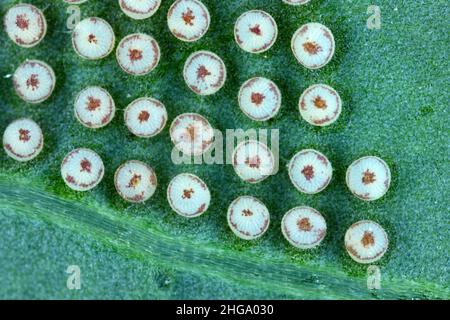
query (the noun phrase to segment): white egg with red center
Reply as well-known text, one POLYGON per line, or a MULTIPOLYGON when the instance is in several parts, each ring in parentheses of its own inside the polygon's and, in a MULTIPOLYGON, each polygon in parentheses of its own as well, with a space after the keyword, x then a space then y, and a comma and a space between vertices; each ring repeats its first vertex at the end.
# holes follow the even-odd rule
POLYGON ((309 207, 303 206, 294 208, 287 212, 283 218, 281 224, 282 233, 289 243, 295 247, 301 249, 310 249, 319 246, 326 234, 327 228, 326 222, 323 216, 316 210, 309 207))
POLYGON ((131 133, 140 137, 147 138, 155 136, 162 131, 166 124, 168 116, 165 106, 158 100, 151 98, 139 98, 128 105, 125 111, 125 123, 131 133))
POLYGON ((348 187, 353 194, 361 200, 370 201, 376 200, 384 196, 390 187, 391 177, 391 173, 389 167, 386 162, 379 158, 374 156, 367 156, 369 157, 364 157, 357 160, 350 165, 346 173, 346 182, 348 187))
POLYGON ((299 63, 300 63, 307 68, 312 69, 317 69, 323 67, 331 61, 335 51, 335 41, 332 32, 325 26, 319 23, 309 23, 300 27, 295 33, 291 42, 291 47, 294 54, 299 63))
POLYGON ((381 259, 388 249, 389 243, 388 237, 385 231, 378 223, 368 220, 363 220, 352 225, 347 231, 345 235, 345 246, 348 253, 352 259, 359 263, 364 264, 373 263, 381 259))
POLYGON ((109 93, 103 88, 96 86, 87 87, 78 94, 75 100, 74 109, 75 116, 81 124, 89 128, 100 128, 105 126, 111 122, 115 114, 115 104, 113 99, 109 93))
POLYGON ((9 9, 4 16, 4 28, 9 37, 13 42, 22 47, 29 48, 37 45, 45 36, 47 29, 47 25, 45 17, 41 10, 30 4, 17 4, 9 9))
POLYGON ((255 140, 247 140, 249 141, 244 141, 239 144, 234 151, 232 156, 233 162, 233 167, 237 175, 246 182, 253 183, 257 183, 262 181, 275 172, 275 160, 272 151, 264 144, 255 140))
POLYGON ((34 104, 42 102, 50 97, 55 87, 56 79, 53 69, 47 64, 41 61, 35 60, 27 60, 17 68, 13 76, 13 84, 17 95, 27 102, 34 104))
POLYGON ((253 240, 262 236, 268 229, 270 222, 270 215, 266 206, 257 198, 249 196, 241 196, 234 200, 229 206, 227 214, 227 220, 230 228, 237 237, 246 240, 253 240))
POLYGON ((315 150, 307 149, 299 152, 293 157, 288 165, 288 170, 291 181, 298 190, 307 194, 314 194, 320 192, 326 188, 331 181, 333 169, 330 162, 325 155, 315 150))
POLYGON ((167 19, 169 29, 174 36, 180 40, 190 42, 199 40, 208 30, 210 23, 210 15, 208 10, 204 4, 197 0, 178 0, 173 3, 168 12, 167 19))
POLYGON ((237 20, 234 31, 235 39, 237 43, 244 51, 252 53, 259 53, 267 51, 272 47, 276 40, 278 32, 277 25, 274 19, 266 12, 259 10, 251 10, 241 15, 237 20))
POLYGON ((44 138, 40 126, 30 119, 22 118, 14 121, 8 125, 3 134, 3 147, 8 156, 17 161, 24 162, 34 159, 42 150, 44 143, 44 138))
POLYGON ((140 20, 148 18, 154 15, 158 9, 161 3, 161 0, 119 0, 120 7, 124 13, 128 16, 133 19, 140 20))
POLYGON ((296 6, 301 5, 307 4, 307 3, 311 1, 309 0, 282 0, 283 2, 287 4, 296 6))
POLYGON ((138 76, 147 74, 153 70, 158 65, 160 58, 160 49, 158 44, 154 38, 148 35, 140 33, 129 35, 123 38, 119 44, 116 53, 116 57, 120 67, 129 74, 138 76))
POLYGON ((261 77, 255 77, 245 82, 241 87, 238 98, 240 108, 244 113, 246 115, 253 120, 258 121, 266 121, 276 116, 281 106, 281 92, 274 82, 268 79, 261 77))
POLYGON ((153 169, 142 161, 132 160, 124 163, 116 170, 114 178, 114 184, 117 191, 121 197, 127 201, 136 203, 143 202, 152 197, 156 190, 157 186, 157 178, 153 169))
POLYGON ((90 149, 83 148, 79 148, 72 151, 66 155, 62 162, 61 169, 61 175, 67 186, 76 191, 87 191, 98 185, 104 176, 104 165, 99 155, 90 149))
POLYGON ((182 173, 173 178, 170 183, 167 190, 167 196, 169 204, 176 213, 184 217, 189 218, 198 217, 207 211, 211 200, 210 192, 207 186, 200 178, 195 175, 186 173, 182 173))
POLYGON ((220 57, 213 53, 208 51, 199 51, 192 54, 187 60, 185 64, 183 73, 185 82, 191 90, 200 95, 212 95, 221 89, 225 82, 226 78, 226 69, 224 63, 220 57))
POLYGON ((305 90, 302 95, 299 102, 299 108, 302 118, 309 123, 316 126, 328 126, 335 122, 340 116, 342 108, 342 102, 339 95, 332 87, 322 84, 316 84, 305 90))
POLYGON ((101 59, 109 55, 113 50, 115 42, 115 36, 111 25, 103 19, 96 17, 90 17, 81 21, 76 25, 72 34, 72 44, 75 51, 79 56, 85 59, 94 60, 101 59))
POLYGON ((177 149, 189 156, 197 156, 203 154, 211 147, 214 140, 214 131, 207 119, 200 115, 195 113, 186 113, 178 116, 172 122, 170 129, 170 133, 171 139, 177 149))

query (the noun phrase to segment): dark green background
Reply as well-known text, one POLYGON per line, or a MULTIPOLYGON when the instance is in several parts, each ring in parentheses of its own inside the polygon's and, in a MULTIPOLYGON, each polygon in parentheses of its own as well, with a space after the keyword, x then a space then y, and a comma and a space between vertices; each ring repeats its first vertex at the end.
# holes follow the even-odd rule
MULTIPOLYGON (((10 41, 3 30, 0 34, 0 131, 17 117, 31 117, 41 125, 45 135, 45 149, 35 160, 21 165, 0 152, 0 298, 393 298, 450 298, 449 279, 449 118, 448 114, 449 46, 449 10, 447 1, 379 1, 313 0, 306 6, 294 7, 283 4, 281 0, 223 1, 204 0, 213 20, 208 32, 200 41, 190 44, 176 40, 169 32, 166 23, 166 13, 172 1, 163 0, 162 6, 152 18, 142 21, 131 20, 122 13, 116 1, 89 1, 81 6, 82 17, 99 16, 111 23, 118 41, 127 34, 141 32, 153 35, 161 46, 162 58, 157 69, 145 77, 130 77, 120 70, 113 55, 96 62, 82 60, 71 50, 70 31, 66 28, 67 6, 61 1, 29 0, 45 11, 49 30, 43 42, 33 49, 20 48, 10 41), (170 160, 171 144, 167 126, 159 136, 148 140, 135 137, 124 127, 122 111, 133 99, 150 95, 166 104, 170 121, 182 112, 200 112, 217 128, 264 128, 280 130, 280 172, 257 185, 243 184, 230 166, 185 165, 176 167, 170 160), (343 235, 349 226, 359 219, 373 219, 385 227, 391 240, 389 252, 378 264, 382 273, 382 291, 368 292, 365 283, 366 267, 351 261, 343 247, 343 235), (352 196, 344 184, 345 170, 352 161, 364 155, 377 155, 387 161, 393 173, 393 183, 387 195, 377 202, 365 203, 352 196), (299 65, 290 50, 290 38, 300 25, 312 21, 326 24, 334 32, 337 48, 332 62, 320 71, 310 71, 299 65), (280 231, 280 221, 286 211, 297 205, 309 205, 321 211, 328 222, 328 234, 320 249, 300 252, 287 244, 280 231), (301 194, 291 185, 285 166, 291 157, 302 148, 315 148, 327 155, 334 167, 334 177, 329 187, 322 193, 312 196, 301 194), (164 192, 172 176, 185 171, 199 175, 208 185, 212 193, 211 209, 198 219, 186 220, 170 211, 164 192), (283 93, 282 109, 277 117, 265 123, 251 122, 238 108, 236 95, 241 84, 252 76, 264 76, 275 81, 283 93), (224 59, 229 77, 223 89, 211 97, 198 97, 186 87, 181 74, 184 62, 193 51, 212 50, 224 59), (272 222, 268 232, 259 241, 247 242, 237 239, 227 227, 226 208, 235 197, 245 194, 259 197, 270 209, 272 222), (57 78, 56 88, 51 98, 40 105, 27 105, 15 95, 9 76, 25 58, 42 59, 54 68, 57 78), (252 55, 239 49, 233 39, 233 25, 238 16, 247 10, 256 8, 268 11, 277 22, 280 34, 276 43, 267 53, 252 55), (105 179, 92 192, 78 193, 69 190, 60 177, 59 166, 65 154, 76 147, 90 147, 103 157, 106 169, 105 179), (113 174, 118 165, 129 159, 143 160, 155 168, 159 182, 156 194, 146 204, 134 205, 123 202, 113 188, 113 174), (332 85, 344 100, 343 114, 336 124, 328 128, 314 128, 300 118, 297 108, 298 98, 305 88, 319 82, 332 85), (102 85, 112 94, 119 110, 111 124, 101 130, 89 130, 81 126, 73 115, 73 98, 86 85, 102 85), (81 266, 82 291, 69 291, 66 287, 66 267, 73 264, 81 266), (372 4, 380 5, 382 14, 382 30, 367 30, 367 7, 372 4)), ((19 1, 2 0, 0 6, 2 18, 8 8, 19 1)))

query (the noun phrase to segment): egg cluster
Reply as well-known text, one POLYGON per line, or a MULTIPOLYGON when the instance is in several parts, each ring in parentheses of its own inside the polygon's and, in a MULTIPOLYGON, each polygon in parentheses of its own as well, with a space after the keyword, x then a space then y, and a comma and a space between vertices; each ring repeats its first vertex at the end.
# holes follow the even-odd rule
MULTIPOLYGON (((309 69, 320 69, 332 60, 335 50, 335 41, 331 30, 319 23, 314 22, 301 25, 291 38, 291 50, 298 63, 309 69)), ((307 149, 300 151, 292 157, 287 167, 291 182, 298 191, 310 195, 323 191, 332 181, 333 168, 329 159, 317 150, 307 149)), ((240 88, 237 101, 242 113, 253 121, 266 121, 277 116, 282 105, 282 95, 278 86, 271 80, 260 75, 245 81, 240 88)), ((367 201, 377 200, 387 192, 390 185, 391 175, 388 165, 378 157, 368 156, 355 161, 347 168, 346 185, 357 198, 367 201)), ((188 88, 198 95, 213 95, 223 87, 228 76, 224 61, 214 52, 201 50, 192 53, 186 60, 183 70, 183 78, 188 88)), ((239 48, 250 54, 259 54, 271 49, 278 38, 278 28, 275 20, 267 11, 251 10, 239 15, 234 27, 234 38, 239 48)), ((159 64, 161 53, 157 40, 151 35, 133 32, 120 40, 116 48, 116 60, 122 70, 131 76, 141 76, 152 72, 159 64)), ((199 176, 183 172, 173 178, 167 187, 167 199, 170 206, 177 214, 189 218, 198 217, 208 210, 211 200, 211 194, 207 185, 199 176)), ((318 246, 327 235, 326 219, 314 208, 300 206, 287 211, 281 222, 281 232, 291 245, 300 249, 310 249, 318 246)), ((115 48, 116 38, 111 24, 99 17, 89 17, 77 23, 71 35, 73 50, 81 59, 96 60, 106 58, 115 48)), ((214 129, 206 118, 197 113, 184 113, 175 117, 169 129, 171 139, 176 149, 189 156, 200 156, 210 149, 214 141, 214 129)), ((211 22, 211 17, 207 7, 199 0, 175 0, 167 12, 167 25, 174 37, 185 42, 196 42, 207 33, 211 22)), ((270 211, 262 201, 252 196, 243 195, 235 199, 229 206, 227 213, 228 225, 235 235, 246 240, 258 239, 269 229, 270 211)), ((104 176, 105 168, 102 159, 95 151, 85 148, 78 148, 69 152, 61 162, 61 176, 68 187, 76 191, 87 191, 98 185, 104 176)), ((298 106, 301 117, 312 126, 329 126, 337 121, 342 111, 342 101, 337 91, 326 84, 314 84, 301 94, 298 106)), ((43 102, 51 96, 56 84, 56 78, 52 68, 43 61, 27 60, 16 69, 12 79, 16 94, 26 102, 35 104, 43 102)), ((275 172, 275 157, 267 145, 254 139, 239 143, 232 155, 232 165, 238 177, 248 183, 260 183, 275 172)), ((30 4, 18 4, 8 10, 4 19, 5 31, 14 43, 25 48, 37 46, 47 34, 47 24, 43 12, 30 4)), ((152 197, 158 188, 157 175, 151 166, 138 160, 131 160, 122 164, 115 172, 114 183, 117 192, 124 200, 135 203, 143 202, 152 197)), ((360 263, 372 263, 381 258, 388 248, 388 237, 382 227, 374 221, 363 220, 352 225, 345 235, 345 246, 351 258, 360 263)), ((74 101, 74 116, 85 128, 98 129, 107 125, 113 120, 116 110, 114 99, 107 90, 99 86, 88 86, 80 91, 74 101)), ((163 103, 151 97, 141 97, 130 103, 124 111, 125 126, 137 137, 150 138, 160 133, 166 125, 169 116, 163 103)), ((39 125, 30 119, 17 119, 7 127, 3 136, 4 149, 9 156, 18 161, 28 161, 33 159, 43 150, 44 136, 39 125)), ((140 20, 152 17, 161 5, 161 0, 119 0, 119 6, 127 17, 140 20)), ((310 0, 283 0, 287 5, 305 5, 310 0)), ((79 4, 88 0, 63 0, 68 3, 79 4)))

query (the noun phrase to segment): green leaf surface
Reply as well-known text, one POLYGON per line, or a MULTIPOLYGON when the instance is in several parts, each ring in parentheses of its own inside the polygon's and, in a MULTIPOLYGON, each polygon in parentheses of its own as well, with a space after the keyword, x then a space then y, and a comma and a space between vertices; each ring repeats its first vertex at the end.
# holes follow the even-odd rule
MULTIPOLYGON (((131 20, 123 14, 115 0, 103 1, 90 0, 80 6, 82 17, 99 16, 110 22, 118 40, 131 33, 142 32, 153 35, 161 46, 162 58, 157 69, 144 77, 131 77, 121 71, 113 54, 98 62, 82 60, 74 53, 66 23, 68 6, 61 1, 29 0, 44 11, 48 24, 48 35, 36 48, 24 49, 13 44, 2 29, 0 37, 0 131, 18 117, 31 117, 42 126, 45 137, 44 151, 30 163, 17 163, 0 152, 0 298, 218 298, 371 299, 450 298, 449 157, 449 113, 448 4, 443 1, 378 1, 382 16, 381 30, 369 30, 366 26, 368 1, 316 0, 305 6, 293 7, 276 0, 202 0, 211 12, 212 22, 209 32, 197 43, 183 43, 175 39, 166 28, 166 13, 172 1, 164 1, 156 15, 144 21, 131 20), (170 158, 172 147, 167 127, 155 139, 140 139, 132 135, 123 124, 123 110, 133 99, 150 95, 166 104, 170 121, 182 112, 199 112, 220 130, 260 128, 280 130, 280 172, 257 185, 243 184, 229 165, 174 165, 170 158), (382 274, 382 290, 367 291, 365 266, 358 265, 349 258, 343 246, 343 234, 352 223, 362 219, 371 219, 386 227, 390 240, 389 251, 378 264, 382 274), (393 184, 385 197, 372 203, 366 203, 353 197, 344 185, 345 170, 352 161, 364 155, 377 155, 387 161, 393 174, 393 184), (334 60, 322 70, 310 71, 299 65, 290 51, 290 37, 301 24, 312 21, 324 23, 333 31, 337 45, 334 60), (314 148, 327 155, 335 168, 330 187, 318 195, 310 196, 298 193, 290 182, 285 166, 295 153, 304 148, 314 148), (297 205, 309 205, 319 210, 327 219, 328 233, 321 247, 311 251, 297 251, 285 241, 280 230, 280 221, 285 212, 297 205), (212 194, 211 206, 206 215, 187 221, 172 212, 165 197, 165 191, 171 178, 182 171, 197 174, 208 184, 212 194), (212 50, 224 59, 229 77, 224 88, 211 97, 198 97, 186 87, 182 75, 183 63, 191 53, 199 49, 212 50), (259 197, 271 211, 271 227, 261 240, 246 243, 236 238, 226 225, 226 208, 233 199, 244 194, 259 197), (282 108, 277 117, 265 123, 255 123, 243 115, 237 104, 237 92, 244 81, 253 76, 264 76, 276 82, 283 94, 282 108), (279 37, 273 48, 261 55, 251 55, 238 48, 233 39, 233 24, 240 14, 254 8, 263 9, 272 15, 278 23, 279 37), (91 192, 77 194, 66 187, 58 171, 64 155, 76 147, 88 147, 99 153, 105 163, 106 173, 103 182, 91 192), (57 86, 51 98, 40 105, 27 105, 15 95, 10 76, 26 58, 41 59, 53 67, 57 77, 57 86), (339 92, 344 102, 343 114, 336 124, 328 128, 313 128, 300 118, 297 106, 301 92, 313 83, 328 83, 339 92), (159 185, 156 194, 144 204, 128 204, 120 199, 113 186, 114 171, 123 162, 132 159, 143 160, 156 170, 159 185), (78 123, 73 114, 73 98, 86 85, 102 85, 112 94, 119 110, 111 124, 101 130, 88 130, 78 123), (71 291, 66 288, 67 265, 79 265, 82 273, 82 290, 71 291)), ((5 0, 0 2, 0 13, 2 17, 8 8, 19 1, 5 0)))

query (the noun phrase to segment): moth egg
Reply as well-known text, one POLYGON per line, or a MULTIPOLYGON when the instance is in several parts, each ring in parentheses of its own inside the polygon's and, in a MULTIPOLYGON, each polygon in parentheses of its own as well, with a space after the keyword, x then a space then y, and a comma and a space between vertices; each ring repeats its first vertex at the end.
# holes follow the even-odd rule
POLYGON ((135 203, 143 202, 152 197, 156 190, 157 186, 157 178, 153 169, 143 162, 135 160, 130 160, 121 165, 115 172, 114 183, 116 189, 118 193, 124 200, 135 203))
POLYGON ((109 55, 113 50, 115 42, 115 36, 111 25, 103 19, 96 17, 89 17, 77 23, 72 34, 72 44, 75 51, 82 58, 90 60, 96 60, 101 59, 109 55))
POLYGON ((242 50, 251 53, 259 53, 264 52, 270 49, 276 41, 278 30, 275 20, 266 12, 259 10, 252 10, 244 13, 237 19, 234 30, 235 40, 242 50))
POLYGON ((182 173, 173 178, 170 183, 167 190, 167 196, 170 207, 178 214, 184 217, 189 218, 197 217, 206 212, 209 206, 211 198, 210 192, 207 186, 200 178, 195 175, 186 173, 182 173))
POLYGON ((40 126, 30 119, 23 118, 14 121, 8 125, 3 134, 3 147, 8 156, 17 161, 23 162, 32 160, 43 150, 44 138, 40 126))
POLYGON ((41 61, 35 60, 25 60, 16 70, 13 76, 13 85, 18 96, 28 103, 36 104, 44 101, 50 97, 55 87, 56 78, 53 69, 47 64, 41 61))
POLYGON ((162 131, 166 124, 168 116, 165 106, 158 100, 151 98, 139 98, 128 105, 125 111, 125 123, 130 132, 139 137, 148 138, 155 136, 162 131))
POLYGON ((342 102, 338 93, 332 87, 322 84, 317 84, 310 87, 304 91, 300 99, 299 106, 300 113, 303 119, 314 126, 328 126, 335 122, 340 116, 342 108, 342 102))
POLYGON ((347 170, 346 175, 346 183, 351 192, 357 197, 362 200, 369 201, 373 201, 383 197, 389 188, 391 180, 391 175, 389 167, 386 162, 379 158, 374 156, 368 156, 359 159, 352 163, 347 170))
POLYGON ((335 41, 332 32, 325 26, 319 23, 309 23, 302 26, 295 32, 291 42, 291 48, 298 62, 307 68, 312 69, 318 69, 328 64, 334 55, 335 47, 335 41))
POLYGON ((275 172, 275 160, 272 151, 264 144, 255 140, 247 140, 249 141, 244 141, 239 144, 234 151, 232 156, 233 162, 233 167, 237 175, 246 182, 253 183, 259 183, 275 172))
POLYGON ((208 51, 197 51, 188 58, 185 64, 183 74, 185 82, 191 90, 199 95, 212 95, 221 89, 226 80, 226 69, 224 63, 220 57, 213 53, 208 51))
POLYGON ((283 2, 287 4, 296 6, 301 5, 307 4, 307 3, 311 1, 309 0, 282 0, 283 2))
POLYGON ((285 214, 282 220, 281 225, 282 232, 287 241, 295 247, 301 249, 311 249, 320 245, 326 234, 327 228, 326 222, 323 216, 316 210, 309 207, 304 206, 298 207, 292 209, 285 214))
POLYGON ((315 150, 307 149, 299 152, 293 157, 288 165, 289 176, 294 186, 301 192, 308 194, 315 194, 320 192, 326 188, 331 181, 333 169, 329 160, 321 153, 315 150))
POLYGON ((270 222, 270 215, 266 206, 257 198, 250 196, 241 196, 234 200, 229 206, 227 214, 227 219, 229 226, 235 235, 244 240, 253 240, 262 236, 268 229, 270 222))
POLYGON ((148 74, 158 65, 160 58, 160 49, 158 44, 154 38, 148 35, 140 33, 136 33, 127 36, 122 39, 117 48, 116 57, 119 65, 126 73, 137 76, 148 74))
POLYGON ((86 2, 89 0, 62 0, 66 3, 71 4, 81 4, 86 2))
POLYGON ((61 169, 61 176, 68 187, 76 191, 87 191, 98 185, 102 179, 104 174, 104 165, 99 155, 90 149, 83 148, 79 148, 72 151, 66 155, 62 162, 61 169))
POLYGON ((79 122, 86 127, 95 129, 103 127, 110 123, 115 114, 115 104, 113 99, 109 93, 103 88, 96 86, 84 88, 77 96, 74 105, 74 113, 79 122))
POLYGON ((276 116, 281 106, 281 92, 274 82, 268 79, 261 77, 255 77, 247 81, 241 86, 238 98, 239 106, 243 113, 251 119, 257 121, 266 121, 276 116))
POLYGON ((162 0, 119 0, 119 4, 122 11, 129 17, 133 19, 139 20, 146 19, 154 15, 160 6, 162 0))
POLYGON ((4 28, 9 37, 13 42, 22 47, 29 48, 36 46, 46 35, 47 25, 45 17, 42 11, 36 7, 30 4, 19 4, 10 8, 4 16, 4 28))
POLYGON ((210 23, 210 15, 208 10, 204 4, 197 0, 178 0, 173 3, 168 12, 167 18, 169 30, 177 39, 188 42, 196 41, 203 37, 206 32, 208 31, 210 23))
POLYGON ((212 145, 214 138, 214 131, 207 119, 200 115, 195 113, 186 113, 178 116, 172 122, 170 129, 170 133, 171 139, 177 149, 189 156, 199 156, 206 152, 212 145))
POLYGON ((385 231, 378 223, 368 220, 363 220, 352 225, 347 231, 345 235, 345 246, 348 253, 353 260, 362 264, 368 264, 373 263, 381 259, 386 252, 389 244, 388 237, 385 231))

